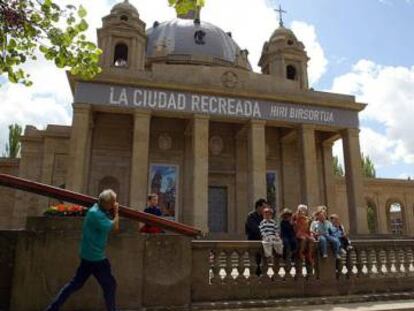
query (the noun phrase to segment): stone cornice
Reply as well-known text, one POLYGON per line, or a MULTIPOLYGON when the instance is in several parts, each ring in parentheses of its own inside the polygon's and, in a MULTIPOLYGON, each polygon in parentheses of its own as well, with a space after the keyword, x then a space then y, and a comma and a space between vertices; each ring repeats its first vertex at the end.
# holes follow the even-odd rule
MULTIPOLYGON (((93 80, 88 82, 103 84, 110 84, 135 87, 137 86, 179 91, 188 91, 210 95, 227 96, 235 96, 245 98, 278 101, 301 104, 310 104, 323 107, 330 107, 361 111, 365 108, 366 104, 356 102, 354 96, 352 96, 309 90, 303 90, 296 88, 288 88, 282 87, 278 90, 264 92, 260 90, 256 90, 251 86, 247 85, 243 88, 237 88, 231 89, 217 86, 199 85, 201 84, 180 83, 177 81, 168 81, 156 76, 153 72, 145 71, 138 71, 130 73, 125 71, 121 76, 118 70, 115 69, 111 72, 103 73, 93 80)), ((253 77, 257 80, 262 78, 265 83, 269 83, 270 76, 246 72, 242 70, 232 69, 235 72, 246 82, 253 77)), ((69 74, 68 72, 68 77, 73 95, 77 82, 83 81, 69 74)), ((224 73, 230 69, 229 68, 216 68, 224 73)), ((199 74, 204 74, 201 69, 199 74)))

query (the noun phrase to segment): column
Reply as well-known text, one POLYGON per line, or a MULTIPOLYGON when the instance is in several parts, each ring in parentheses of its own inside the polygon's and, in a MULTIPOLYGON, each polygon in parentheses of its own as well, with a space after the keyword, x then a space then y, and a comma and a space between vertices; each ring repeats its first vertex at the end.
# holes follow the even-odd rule
POLYGON ((135 110, 134 115, 133 144, 131 162, 130 198, 129 203, 131 207, 140 210, 144 210, 146 202, 146 198, 148 190, 149 159, 150 126, 151 120, 151 112, 135 110))
POLYGON ((361 165, 361 156, 359 140, 359 129, 347 129, 342 133, 345 167, 345 171, 349 216, 350 230, 352 234, 367 234, 368 230, 366 210, 363 197, 363 179, 361 165))
POLYGON ((414 211, 412 207, 413 205, 411 200, 410 199, 412 195, 411 192, 405 191, 404 194, 404 202, 403 200, 404 208, 403 212, 404 222, 405 228, 404 233, 410 236, 414 236, 414 211))
MULTIPOLYGON (((42 170, 41 177, 41 182, 47 184, 52 185, 53 174, 54 168, 54 163, 55 153, 54 142, 52 138, 46 136, 44 139, 43 148, 42 170)), ((53 199, 46 197, 39 197, 39 205, 37 210, 36 215, 41 215, 45 208, 49 206, 53 199)), ((53 186, 58 186, 57 184, 53 186)))
POLYGON ((299 146, 300 168, 301 202, 311 207, 314 207, 321 204, 319 193, 319 188, 317 164, 316 153, 315 131, 313 125, 301 125, 299 129, 299 140, 298 138, 299 146))
POLYGON ((249 204, 253 209, 255 200, 261 198, 266 198, 267 195, 266 190, 266 161, 265 138, 265 121, 253 120, 249 123, 248 134, 248 176, 249 204))
POLYGON ((236 210, 235 208, 236 218, 236 230, 238 234, 243 234, 244 236, 245 230, 244 226, 245 224, 247 214, 255 208, 249 203, 248 194, 248 177, 247 173, 248 169, 247 143, 247 139, 245 131, 245 127, 237 133, 235 138, 236 152, 235 156, 236 158, 236 174, 235 178, 236 188, 236 198, 235 202, 236 210))
POLYGON ((68 170, 67 181, 67 189, 79 192, 86 192, 86 184, 88 173, 90 154, 90 143, 91 131, 92 113, 91 106, 86 104, 73 104, 73 119, 71 132, 70 145, 68 170))
POLYGON ((209 125, 209 120, 208 116, 202 115, 195 115, 193 120, 192 137, 192 162, 193 166, 192 175, 193 179, 192 192, 192 201, 193 217, 192 222, 194 226, 205 232, 208 232, 208 175, 209 165, 208 161, 209 125))
POLYGON ((379 193, 375 193, 375 197, 377 224, 377 233, 382 234, 388 234, 388 223, 386 207, 386 200, 381 193, 377 192, 379 193))
POLYGON ((336 185, 334 173, 333 162, 333 157, 332 152, 333 142, 323 142, 321 147, 322 149, 323 164, 324 196, 324 201, 325 205, 329 208, 336 208, 336 199, 335 201, 336 193, 336 185))

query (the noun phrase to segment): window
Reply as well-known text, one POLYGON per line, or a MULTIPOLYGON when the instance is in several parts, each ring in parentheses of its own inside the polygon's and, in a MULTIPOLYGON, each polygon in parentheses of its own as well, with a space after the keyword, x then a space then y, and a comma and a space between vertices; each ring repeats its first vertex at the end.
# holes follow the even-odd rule
POLYGON ((117 67, 127 67, 128 65, 128 49, 127 45, 123 43, 120 43, 115 46, 114 61, 114 66, 117 67))
POLYGON ((288 65, 286 69, 286 71, 287 79, 292 80, 296 80, 297 78, 297 73, 296 68, 292 65, 288 65))

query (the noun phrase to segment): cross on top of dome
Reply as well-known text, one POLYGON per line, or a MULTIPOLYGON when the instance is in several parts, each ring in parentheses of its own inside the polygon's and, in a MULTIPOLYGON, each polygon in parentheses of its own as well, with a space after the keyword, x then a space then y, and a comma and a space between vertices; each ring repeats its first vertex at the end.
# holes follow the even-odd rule
POLYGON ((283 10, 280 4, 279 3, 279 7, 278 9, 274 9, 276 13, 277 11, 279 14, 279 23, 280 27, 283 27, 284 26, 283 19, 283 14, 288 12, 284 10, 283 10))

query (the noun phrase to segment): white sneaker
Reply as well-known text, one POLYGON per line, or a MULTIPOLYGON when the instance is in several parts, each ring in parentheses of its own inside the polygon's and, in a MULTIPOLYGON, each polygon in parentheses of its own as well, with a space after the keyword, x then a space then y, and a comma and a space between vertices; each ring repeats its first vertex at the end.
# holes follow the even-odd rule
POLYGON ((328 256, 329 255, 325 254, 322 256, 324 259, 328 258, 328 256))
POLYGON ((337 254, 339 255, 336 255, 336 259, 342 259, 341 255, 337 254))
POLYGON ((347 253, 347 251, 345 249, 341 248, 340 251, 342 255, 346 255, 347 253))

